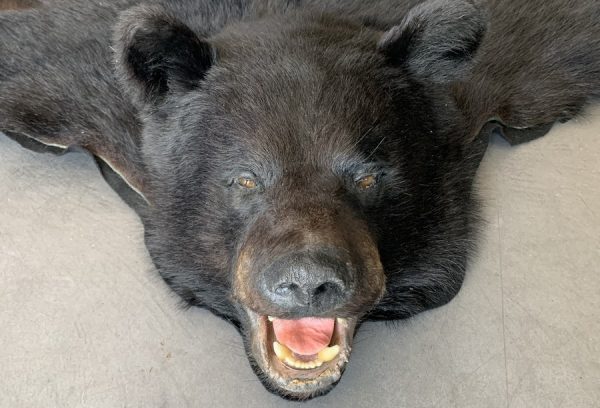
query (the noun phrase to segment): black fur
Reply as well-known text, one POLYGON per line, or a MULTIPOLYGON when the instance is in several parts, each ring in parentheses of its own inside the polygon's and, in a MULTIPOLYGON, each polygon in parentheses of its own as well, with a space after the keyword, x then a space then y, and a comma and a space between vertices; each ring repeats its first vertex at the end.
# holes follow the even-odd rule
POLYGON ((197 88, 214 61, 214 50, 209 44, 202 40, 188 27, 171 16, 163 8, 158 7, 151 9, 144 9, 141 14, 136 7, 122 14, 120 26, 116 29, 117 37, 114 41, 120 62, 117 67, 123 77, 126 86, 130 80, 135 84, 127 89, 131 95, 139 94, 137 105, 142 106, 146 103, 158 103, 168 92, 177 89, 185 92, 197 88))
POLYGON ((406 59, 410 60, 408 67, 411 73, 424 80, 438 83, 451 82, 464 77, 483 38, 486 28, 487 22, 482 12, 471 3, 464 1, 457 1, 449 8, 446 0, 436 0, 421 4, 413 8, 406 16, 401 24, 391 29, 381 40, 379 46, 389 57, 392 63, 403 65, 406 59))
MULTIPOLYGON (((477 1, 343 0, 210 0, 117 1, 109 2, 52 1, 38 9, 0 14, 0 130, 19 139, 28 138, 62 151, 75 144, 93 153, 110 183, 135 207, 144 222, 147 247, 163 279, 189 304, 206 307, 235 324, 246 340, 251 363, 269 390, 300 400, 328 391, 332 385, 304 395, 286 392, 265 376, 250 350, 247 318, 234 292, 236 261, 258 225, 266 226, 261 243, 269 243, 268 234, 282 233, 282 242, 326 225, 360 224, 376 244, 386 278, 385 294, 374 304, 358 293, 341 313, 353 313, 362 318, 387 320, 407 317, 450 301, 460 289, 476 236, 478 207, 472 181, 487 144, 487 131, 496 127, 515 143, 544 133, 554 122, 568 120, 600 94, 600 3, 594 0, 483 0, 477 1), (365 173, 377 175, 377 186, 363 193, 355 189, 355 179, 365 173), (236 187, 235 180, 241 173, 255 177, 260 188, 250 193, 236 187), (140 195, 136 200, 116 175, 121 174, 140 195)), ((372 282, 367 269, 361 279, 372 282)))

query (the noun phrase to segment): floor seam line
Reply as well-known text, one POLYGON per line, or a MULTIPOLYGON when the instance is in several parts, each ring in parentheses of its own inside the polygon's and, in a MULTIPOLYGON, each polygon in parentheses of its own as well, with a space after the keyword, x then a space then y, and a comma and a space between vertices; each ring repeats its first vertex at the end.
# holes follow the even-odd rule
POLYGON ((498 240, 499 268, 500 278, 501 300, 502 326, 503 348, 505 376, 505 388, 506 408, 509 408, 510 405, 508 383, 508 371, 507 358, 506 337, 505 314, 504 280, 503 282, 503 255, 502 248, 503 248, 502 239, 501 209, 499 204, 497 216, 498 228, 498 240))

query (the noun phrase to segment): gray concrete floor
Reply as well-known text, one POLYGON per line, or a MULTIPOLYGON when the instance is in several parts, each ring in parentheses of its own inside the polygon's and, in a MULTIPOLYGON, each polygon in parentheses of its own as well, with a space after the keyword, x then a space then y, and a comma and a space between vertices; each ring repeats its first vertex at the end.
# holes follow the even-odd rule
MULTIPOLYGON (((239 337, 231 326, 202 310, 184 311, 154 271, 143 244, 141 226, 136 217, 105 184, 89 159, 79 153, 60 157, 34 154, 0 135, 0 407, 272 407, 301 406, 270 395, 261 386, 246 362, 239 337)), ((364 407, 600 407, 600 109, 594 109, 586 118, 557 127, 545 138, 513 149, 500 140, 494 140, 478 176, 486 223, 479 253, 472 263, 463 290, 451 304, 396 325, 366 324, 357 336, 353 357, 341 384, 327 396, 305 403, 304 407, 339 406, 364 407)))

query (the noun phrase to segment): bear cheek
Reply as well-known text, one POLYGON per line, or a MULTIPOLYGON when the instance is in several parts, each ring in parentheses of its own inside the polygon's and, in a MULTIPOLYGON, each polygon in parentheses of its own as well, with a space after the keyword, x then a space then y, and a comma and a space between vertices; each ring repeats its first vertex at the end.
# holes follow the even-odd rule
POLYGON ((254 267, 254 252, 248 245, 243 245, 235 262, 233 274, 233 298, 238 302, 251 309, 256 311, 265 309, 265 306, 256 295, 256 291, 253 284, 252 284, 254 280, 252 276, 254 267))
POLYGON ((369 308, 378 303, 385 293, 386 289, 386 279, 384 269, 380 259, 378 247, 374 238, 367 229, 366 225, 361 225, 359 229, 355 230, 353 234, 352 249, 354 263, 358 265, 357 284, 357 290, 354 291, 354 298, 349 301, 356 309, 354 313, 364 313, 369 308))

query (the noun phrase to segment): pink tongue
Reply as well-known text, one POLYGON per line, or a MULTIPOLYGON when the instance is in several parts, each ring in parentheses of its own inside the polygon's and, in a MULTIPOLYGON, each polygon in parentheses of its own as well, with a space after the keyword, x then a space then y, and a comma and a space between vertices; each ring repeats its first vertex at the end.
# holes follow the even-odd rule
POLYGON ((272 323, 276 338, 278 342, 286 346, 295 353, 302 355, 312 355, 317 353, 327 347, 331 340, 334 328, 335 322, 334 318, 314 318, 310 317, 297 320, 293 320, 275 319, 272 323))

